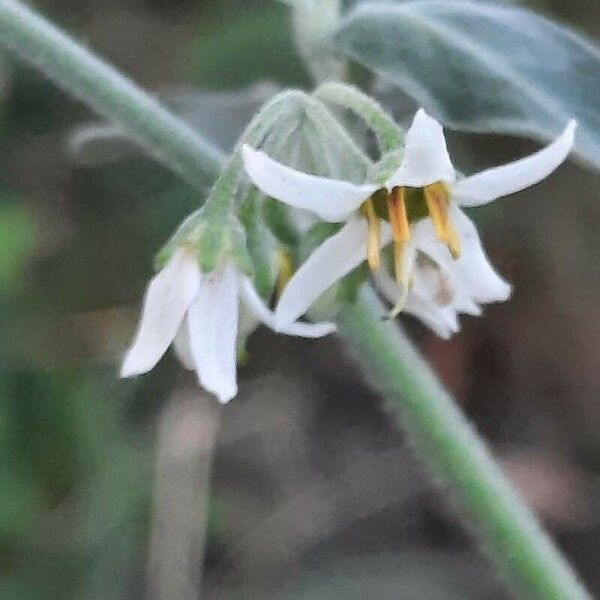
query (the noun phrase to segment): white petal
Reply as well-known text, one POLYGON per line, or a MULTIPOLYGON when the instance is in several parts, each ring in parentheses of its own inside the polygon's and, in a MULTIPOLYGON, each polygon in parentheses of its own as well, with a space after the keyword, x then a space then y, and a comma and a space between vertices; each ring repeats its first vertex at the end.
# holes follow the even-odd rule
POLYGON ((476 302, 481 304, 506 301, 510 296, 512 288, 497 272, 491 264, 483 248, 475 224, 457 207, 451 204, 450 213, 450 218, 459 237, 461 245, 461 254, 458 260, 453 259, 445 245, 439 242, 435 236, 430 219, 423 219, 413 229, 419 250, 436 262, 451 276, 451 284, 461 295, 471 299, 470 306, 461 306, 460 311, 472 314, 479 314, 476 302))
POLYGON ((398 186, 423 187, 439 181, 451 183, 455 180, 455 171, 449 156, 443 130, 441 124, 427 114, 424 110, 420 109, 416 114, 406 136, 403 162, 399 169, 387 184, 388 189, 398 186))
POLYGON ((469 291, 465 285, 455 285, 455 296, 452 302, 452 306, 457 313, 462 313, 474 316, 481 316, 482 312, 481 306, 470 297, 469 291))
POLYGON ((237 393, 236 360, 236 348, 239 320, 239 278, 235 267, 231 264, 223 269, 205 275, 197 297, 189 308, 188 319, 190 343, 193 357, 200 384, 209 391, 215 394, 222 403, 230 401, 237 393))
POLYGON ((446 269, 435 262, 430 261, 420 254, 420 259, 418 262, 413 274, 413 289, 419 296, 432 299, 441 306, 446 306, 452 302, 454 298, 454 290, 452 286, 451 278, 446 269))
POLYGON ((453 194, 457 203, 462 206, 479 206, 501 197, 515 193, 538 183, 553 172, 568 156, 573 146, 576 127, 576 122, 571 120, 563 132, 554 142, 532 155, 502 166, 486 170, 458 182, 453 189, 453 194))
POLYGON ((409 294, 406 303, 405 312, 419 319, 437 335, 443 339, 448 339, 454 334, 460 332, 460 326, 456 312, 451 306, 445 307, 441 307, 430 301, 424 298, 419 297, 414 294, 409 294))
POLYGON ((272 159, 262 152, 245 145, 242 150, 245 168, 253 183, 265 194, 296 208, 309 210, 324 220, 332 222, 342 222, 365 201, 378 187, 371 185, 356 185, 349 182, 325 178, 308 174, 295 170, 272 159))
MULTIPOLYGON (((319 297, 325 291, 339 279, 346 275, 366 259, 367 247, 367 225, 365 219, 358 217, 353 217, 339 232, 329 238, 315 250, 288 282, 284 290, 276 309, 276 329, 281 330, 297 320, 319 297)), ((382 247, 391 241, 391 231, 387 223, 382 223, 381 236, 381 243, 382 247)))
POLYGON ((125 356, 121 371, 121 377, 129 377, 147 372, 155 366, 175 337, 187 310, 198 291, 201 281, 201 273, 195 257, 184 249, 178 249, 164 268, 151 280, 146 293, 142 315, 135 340, 125 356))
POLYGON ((446 263, 435 262, 431 264, 419 262, 415 270, 413 280, 413 295, 420 300, 427 300, 427 306, 431 305, 432 312, 441 311, 441 318, 445 319, 454 334, 458 329, 457 314, 461 312, 476 316, 482 314, 479 306, 471 297, 471 292, 466 284, 457 274, 453 267, 453 259, 449 256, 450 260, 446 263))
POLYGON ((181 325, 173 342, 173 348, 177 357, 187 371, 195 370, 195 364, 191 348, 189 334, 189 327, 187 317, 186 317, 181 325))
MULTIPOLYGON (((252 283, 247 278, 243 278, 241 286, 241 293, 245 306, 253 313, 256 318, 272 330, 276 330, 275 319, 275 313, 270 310, 256 291, 252 283)), ((336 324, 328 322, 314 323, 294 322, 281 328, 279 332, 287 335, 310 338, 315 338, 322 337, 336 331, 336 324)))
POLYGON ((505 302, 510 296, 512 289, 510 284, 505 281, 497 272, 490 262, 483 248, 476 228, 472 221, 457 207, 451 207, 450 216, 461 243, 461 257, 452 263, 452 267, 468 288, 471 298, 479 303, 505 302))
POLYGON ((399 287, 395 279, 389 274, 384 267, 377 272, 373 274, 373 279, 377 288, 390 304, 395 305, 399 299, 400 291, 399 287))
POLYGON ((431 220, 427 219, 417 224, 413 229, 414 242, 419 251, 431 260, 434 264, 429 264, 420 259, 415 273, 413 289, 417 295, 432 299, 438 306, 451 306, 455 312, 479 316, 482 308, 472 299, 468 284, 463 280, 455 267, 455 261, 450 254, 446 246, 436 238, 431 220))
MULTIPOLYGON (((459 330, 456 314, 451 308, 437 306, 430 300, 417 296, 413 291, 409 291, 403 310, 403 312, 413 315, 419 319, 439 336, 444 339, 448 339, 451 335, 459 330)), ((397 283, 383 268, 374 277, 375 284, 384 297, 393 305, 397 304, 401 293, 397 283)))

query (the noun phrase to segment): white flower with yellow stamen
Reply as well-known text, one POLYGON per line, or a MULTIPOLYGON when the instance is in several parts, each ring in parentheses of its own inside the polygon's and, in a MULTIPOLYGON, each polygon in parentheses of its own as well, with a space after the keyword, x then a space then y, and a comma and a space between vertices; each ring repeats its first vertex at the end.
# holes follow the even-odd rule
POLYGON ((493 269, 484 253, 475 226, 459 207, 479 206, 534 185, 554 171, 567 157, 573 145, 576 124, 571 120, 561 135, 551 144, 530 156, 459 180, 448 154, 442 126, 421 108, 416 114, 407 134, 402 165, 383 186, 367 183, 361 185, 315 176, 292 169, 275 161, 262 152, 245 145, 243 152, 245 168, 255 185, 264 193, 291 206, 311 211, 325 221, 345 223, 341 229, 316 249, 290 280, 281 297, 276 310, 276 326, 283 327, 299 318, 327 288, 366 260, 398 311, 402 307, 416 315, 445 337, 458 329, 457 312, 478 313, 480 304, 508 299, 510 287, 493 269), (393 253, 395 284, 380 267, 380 249, 393 241, 393 253))
POLYGON ((374 274, 374 279, 378 289, 395 306, 401 299, 405 300, 404 311, 420 319, 439 336, 446 339, 460 330, 458 316, 462 313, 477 316, 481 314, 481 305, 508 300, 512 287, 494 270, 483 249, 475 226, 467 216, 455 206, 450 206, 450 217, 461 243, 461 256, 455 260, 446 247, 437 240, 431 219, 423 219, 412 227, 412 241, 409 249, 412 259, 411 284, 405 298, 394 279, 383 268, 374 274))
MULTIPOLYGON (((194 249, 182 246, 175 251, 167 264, 151 281, 146 292, 142 316, 135 339, 125 357, 121 372, 121 377, 130 377, 146 373, 154 367, 172 343, 185 368, 196 371, 200 385, 214 394, 225 404, 237 394, 236 352, 240 321, 240 304, 256 320, 275 330, 274 315, 259 296, 249 278, 239 271, 231 260, 208 274, 201 272, 194 249)), ((324 336, 334 331, 336 327, 330 323, 293 323, 277 329, 284 334, 312 338, 324 336)))

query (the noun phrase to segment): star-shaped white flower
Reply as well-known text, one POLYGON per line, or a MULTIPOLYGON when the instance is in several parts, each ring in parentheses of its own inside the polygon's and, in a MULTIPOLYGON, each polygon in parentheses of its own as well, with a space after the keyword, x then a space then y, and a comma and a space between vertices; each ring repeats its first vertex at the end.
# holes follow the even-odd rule
POLYGON ((262 192, 291 206, 310 211, 325 221, 345 223, 341 229, 317 248, 293 276, 283 292, 276 310, 276 325, 281 328, 300 317, 325 290, 364 261, 366 257, 380 287, 396 306, 414 314, 444 337, 458 330, 457 313, 479 314, 480 304, 506 300, 510 294, 510 287, 494 270, 483 250, 475 226, 459 207, 479 206, 534 185, 554 171, 567 157, 573 145, 576 122, 570 121, 563 132, 554 142, 528 157, 459 180, 448 153, 442 126, 421 108, 416 114, 406 137, 402 165, 383 186, 369 183, 362 185, 315 176, 292 169, 275 161, 262 152, 245 145, 243 152, 245 168, 252 181, 262 192), (380 266, 380 249, 393 241, 395 284, 380 266))
MULTIPOLYGON (((186 368, 196 371, 200 385, 214 394, 224 404, 237 394, 236 351, 240 323, 240 303, 257 320, 274 329, 274 315, 259 296, 249 278, 238 271, 232 260, 210 273, 202 273, 193 249, 182 246, 176 250, 164 268, 153 277, 147 289, 142 316, 135 339, 125 356, 121 372, 121 377, 130 377, 146 373, 154 367, 173 342, 180 359, 186 368)), ((323 336, 335 331, 335 325, 328 323, 317 324, 292 322, 278 330, 289 335, 314 338, 323 336)))

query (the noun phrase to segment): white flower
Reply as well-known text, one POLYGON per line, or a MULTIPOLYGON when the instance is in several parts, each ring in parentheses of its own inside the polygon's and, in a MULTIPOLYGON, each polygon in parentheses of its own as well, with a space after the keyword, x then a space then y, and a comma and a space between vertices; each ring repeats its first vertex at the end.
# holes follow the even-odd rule
POLYGON ((471 220, 455 206, 450 206, 450 216, 461 242, 462 249, 461 256, 455 260, 444 246, 437 240, 431 220, 424 219, 413 225, 411 245, 409 251, 414 264, 411 273, 412 284, 409 288, 405 298, 394 279, 383 269, 374 274, 375 285, 391 303, 396 305, 401 299, 405 300, 403 311, 418 318, 442 338, 447 339, 460 330, 458 315, 463 313, 479 317, 482 304, 507 300, 511 292, 511 286, 494 270, 483 249, 475 227, 471 220))
MULTIPOLYGON (((151 370, 173 342, 179 357, 187 368, 196 371, 200 385, 214 394, 225 404, 237 394, 236 350, 240 319, 240 303, 259 321, 274 329, 274 315, 260 298, 251 281, 230 261, 210 273, 202 273, 192 250, 182 246, 176 250, 166 266, 151 279, 145 296, 143 312, 135 339, 125 357, 121 372, 122 377, 136 376, 151 370)), ((328 323, 311 324, 293 322, 280 329, 282 333, 311 338, 324 336, 335 330, 335 325, 328 323)))
POLYGON ((300 317, 327 288, 367 259, 381 289, 396 307, 416 315, 444 338, 458 330, 457 313, 479 314, 480 304, 506 300, 510 294, 510 286, 495 272, 483 250, 475 226, 459 207, 479 206, 534 185, 554 171, 567 157, 573 145, 576 122, 570 121, 561 135, 551 144, 528 157, 458 180, 447 150, 442 126, 421 108, 416 114, 406 137, 403 160, 398 170, 383 186, 368 183, 361 185, 315 176, 292 169, 247 146, 243 150, 245 168, 253 182, 262 192, 291 206, 311 211, 323 220, 345 223, 341 229, 317 248, 290 280, 281 297, 276 312, 276 325, 282 327, 300 317), (380 249, 393 240, 394 281, 380 268, 380 249))

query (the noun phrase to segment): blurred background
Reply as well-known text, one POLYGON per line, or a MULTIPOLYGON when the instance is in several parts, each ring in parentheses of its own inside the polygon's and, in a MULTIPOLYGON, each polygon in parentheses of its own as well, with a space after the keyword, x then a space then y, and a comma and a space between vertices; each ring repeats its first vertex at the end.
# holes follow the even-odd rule
MULTIPOLYGON (((0 598, 8 600, 130 600, 144 597, 146 589, 180 600, 198 597, 201 571, 203 598, 360 599, 507 599, 507 595, 446 500, 447 493, 424 476, 379 399, 363 382, 356 363, 335 338, 304 342, 259 331, 250 339, 248 363, 240 369, 240 395, 221 412, 204 398, 170 353, 152 373, 133 381, 118 381, 118 360, 132 335, 154 255, 184 216, 198 205, 198 195, 155 164, 121 146, 86 143, 80 127, 95 117, 42 78, 5 55, 0 55, 0 487, 0 598)), ((489 443, 506 471, 595 593, 600 591, 600 257, 598 176, 571 163, 539 187, 474 213, 493 261, 516 288, 511 303, 486 308, 484 319, 463 318, 464 332, 447 343, 407 318, 405 324, 489 443)), ((35 3, 43 12, 164 99, 227 150, 255 107, 279 87, 311 85, 292 42, 287 7, 270 0, 46 0, 35 3)), ((454 134, 448 140, 465 172, 534 151, 533 141, 454 134)), ((596 0, 556 1, 528 3, 594 36, 600 35, 600 9, 596 0)))

